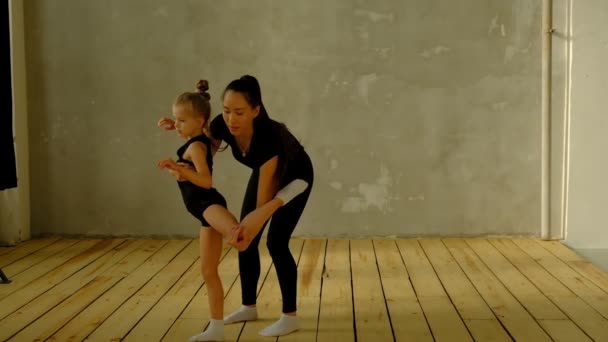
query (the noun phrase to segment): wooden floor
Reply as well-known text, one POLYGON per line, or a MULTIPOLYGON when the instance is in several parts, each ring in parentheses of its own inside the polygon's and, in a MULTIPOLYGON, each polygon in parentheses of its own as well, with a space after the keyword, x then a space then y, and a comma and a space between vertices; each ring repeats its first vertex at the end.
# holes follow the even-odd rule
MULTIPOLYGON (((545 242, 529 239, 427 239, 416 240, 292 240, 291 249, 298 263, 298 295, 301 330, 278 339, 284 341, 374 342, 379 341, 608 341, 608 275, 557 242, 545 242)), ((13 283, 0 285, 0 340, 19 341, 186 341, 188 337, 201 331, 208 319, 207 294, 199 273, 197 240, 96 240, 36 239, 12 248, 0 248, 0 266, 13 283)), ((226 341, 268 341, 277 339, 260 337, 257 332, 277 318, 281 311, 280 289, 266 247, 261 247, 262 271, 258 301, 259 321, 226 326, 226 341)), ((240 307, 240 288, 236 250, 226 248, 220 264, 220 271, 226 294, 226 311, 240 307)))

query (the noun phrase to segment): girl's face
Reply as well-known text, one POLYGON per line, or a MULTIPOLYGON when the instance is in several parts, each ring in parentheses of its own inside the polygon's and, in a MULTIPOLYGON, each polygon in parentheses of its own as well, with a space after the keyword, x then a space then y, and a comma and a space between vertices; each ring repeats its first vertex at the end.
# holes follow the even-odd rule
POLYGON ((231 134, 236 137, 253 132, 253 122, 259 113, 259 106, 252 108, 242 93, 236 92, 229 89, 224 95, 223 118, 231 134))
POLYGON ((182 137, 186 139, 189 139, 195 136, 197 136, 203 133, 203 129, 205 122, 204 118, 200 115, 193 111, 192 104, 190 103, 181 103, 179 104, 174 104, 172 108, 175 119, 175 125, 177 133, 182 137))

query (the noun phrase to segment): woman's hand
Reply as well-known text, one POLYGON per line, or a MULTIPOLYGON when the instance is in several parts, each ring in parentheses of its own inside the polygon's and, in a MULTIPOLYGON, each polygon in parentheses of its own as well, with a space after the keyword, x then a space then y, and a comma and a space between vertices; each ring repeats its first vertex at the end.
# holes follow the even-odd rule
POLYGON ((175 122, 173 119, 164 117, 160 119, 157 124, 158 126, 163 128, 167 131, 175 130, 175 122))
POLYGON ((264 225, 264 224, 270 217, 274 211, 272 208, 272 203, 266 205, 251 212, 244 217, 241 221, 239 227, 245 231, 245 235, 251 235, 251 240, 260 232, 264 225))
POLYGON ((243 251, 247 249, 252 241, 256 236, 252 234, 251 229, 246 229, 241 225, 234 227, 233 230, 232 237, 228 243, 239 251, 243 251))

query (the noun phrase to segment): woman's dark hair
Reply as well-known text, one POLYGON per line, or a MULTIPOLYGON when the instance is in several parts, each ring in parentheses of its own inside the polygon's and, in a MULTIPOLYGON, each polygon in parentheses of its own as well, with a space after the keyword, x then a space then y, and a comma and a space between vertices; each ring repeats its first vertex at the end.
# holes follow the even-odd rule
POLYGON ((275 131, 280 138, 281 143, 279 155, 279 164, 275 175, 280 187, 284 186, 285 177, 290 156, 297 152, 302 147, 289 131, 285 124, 271 120, 265 107, 262 101, 261 89, 257 79, 249 75, 244 75, 238 79, 231 81, 224 91, 223 96, 229 91, 240 93, 252 108, 259 107, 259 112, 257 116, 254 120, 254 129, 270 129, 275 131))
POLYGON ((248 103, 253 109, 259 106, 260 110, 258 115, 255 120, 260 121, 266 120, 270 118, 263 104, 262 99, 260 86, 257 79, 254 77, 249 75, 245 75, 229 83, 223 93, 223 96, 229 91, 237 92, 243 95, 248 103))

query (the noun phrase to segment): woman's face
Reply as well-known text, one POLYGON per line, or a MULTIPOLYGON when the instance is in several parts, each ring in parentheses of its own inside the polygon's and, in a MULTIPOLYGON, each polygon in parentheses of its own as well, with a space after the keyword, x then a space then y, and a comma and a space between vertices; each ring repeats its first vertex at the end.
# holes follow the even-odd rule
POLYGON ((253 122, 259 113, 259 106, 253 108, 248 102, 243 94, 228 89, 224 95, 223 103, 223 118, 231 134, 236 137, 240 136, 244 134, 248 134, 253 131, 253 122))

